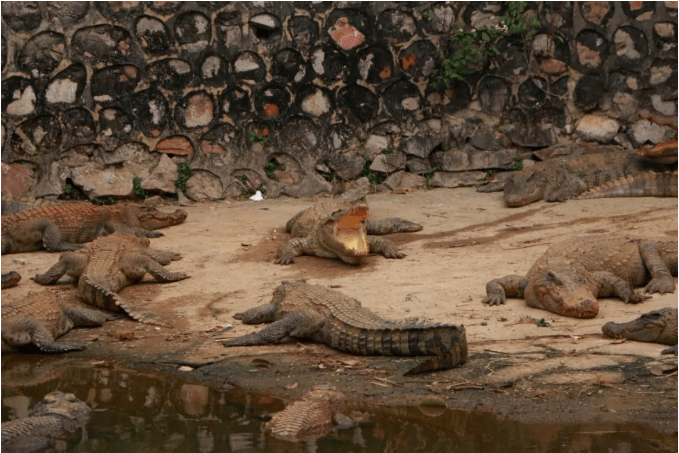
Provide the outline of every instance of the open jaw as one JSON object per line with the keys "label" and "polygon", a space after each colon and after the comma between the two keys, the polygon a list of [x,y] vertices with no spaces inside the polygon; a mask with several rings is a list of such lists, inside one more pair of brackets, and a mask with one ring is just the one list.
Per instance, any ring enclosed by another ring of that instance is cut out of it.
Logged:
{"label": "open jaw", "polygon": [[335,220],[333,227],[334,236],[342,247],[345,254],[352,256],[367,256],[369,253],[369,244],[365,225],[368,215],[368,208],[363,206],[352,209],[342,216]]}

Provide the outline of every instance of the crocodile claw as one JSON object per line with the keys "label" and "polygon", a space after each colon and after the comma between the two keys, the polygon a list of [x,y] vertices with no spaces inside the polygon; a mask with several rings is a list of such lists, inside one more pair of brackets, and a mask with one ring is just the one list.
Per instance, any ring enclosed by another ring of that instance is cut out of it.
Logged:
{"label": "crocodile claw", "polygon": [[650,293],[658,293],[662,294],[674,292],[675,288],[674,280],[671,278],[653,278],[645,288],[645,292]]}

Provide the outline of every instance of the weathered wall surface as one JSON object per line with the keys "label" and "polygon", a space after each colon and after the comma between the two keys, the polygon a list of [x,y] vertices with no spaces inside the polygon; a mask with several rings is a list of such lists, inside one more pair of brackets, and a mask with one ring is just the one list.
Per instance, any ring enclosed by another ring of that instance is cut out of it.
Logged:
{"label": "weathered wall surface", "polygon": [[186,195],[196,200],[219,199],[263,188],[269,196],[303,196],[332,190],[331,181],[352,179],[370,172],[373,182],[384,180],[382,187],[430,185],[452,187],[479,183],[488,169],[512,169],[521,151],[577,140],[633,146],[664,141],[676,133],[677,93],[677,2],[541,2],[535,9],[542,27],[530,41],[504,37],[497,44],[500,54],[479,63],[465,83],[438,89],[431,85],[451,28],[492,26],[507,9],[502,3],[430,2],[297,2],[2,2],[2,191],[5,198],[58,196],[69,186],[78,188],[91,198],[132,196],[134,178],[139,178],[142,189],[177,194],[178,163],[185,163],[195,172],[186,182]]}

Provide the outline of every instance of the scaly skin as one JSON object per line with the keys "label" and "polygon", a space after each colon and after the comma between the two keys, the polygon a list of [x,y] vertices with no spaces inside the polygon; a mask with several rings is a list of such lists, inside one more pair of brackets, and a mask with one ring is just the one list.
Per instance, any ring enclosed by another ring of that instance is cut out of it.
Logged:
{"label": "scaly skin", "polygon": [[224,346],[245,346],[275,344],[288,337],[308,338],[341,351],[354,354],[367,355],[432,356],[428,360],[408,371],[406,375],[429,371],[449,369],[459,366],[466,362],[468,355],[466,337],[464,326],[444,324],[410,323],[386,320],[361,306],[359,301],[332,290],[302,282],[283,282],[274,292],[271,303],[252,308],[234,316],[246,324],[272,323],[258,332],[224,341]]}
{"label": "scaly skin", "polygon": [[162,267],[173,261],[181,259],[181,255],[174,252],[161,251],[148,248],[149,242],[147,238],[134,235],[117,233],[113,235],[97,239],[81,251],[62,253],[59,262],[43,274],[36,275],[33,280],[44,285],[53,285],[65,274],[78,279],[78,292],[83,301],[98,308],[114,311],[122,311],[139,322],[169,327],[169,325],[159,320],[158,316],[143,309],[120,297],[116,292],[129,285],[140,281],[147,272],[160,282],[164,283],[182,280],[189,277],[187,275],[168,271]]}
{"label": "scaly skin", "polygon": [[316,388],[307,393],[300,399],[293,402],[281,411],[274,414],[271,420],[264,425],[264,431],[278,439],[290,441],[310,440],[325,436],[336,422],[342,428],[347,428],[353,426],[353,421],[348,417],[340,413],[342,404],[346,398],[343,394],[335,390],[327,388]]}
{"label": "scaly skin", "polygon": [[187,218],[187,213],[180,209],[171,214],[162,213],[154,208],[128,205],[104,206],[96,206],[89,203],[65,203],[52,206],[44,206],[25,210],[2,218],[2,254],[27,252],[45,249],[52,252],[76,250],[82,248],[84,243],[93,241],[95,238],[115,232],[124,232],[140,234],[149,237],[159,237],[163,234],[152,230],[182,223]]}
{"label": "scaly skin", "polygon": [[81,350],[86,349],[86,345],[78,343],[56,342],[55,339],[65,334],[74,327],[101,326],[108,320],[114,319],[109,315],[82,306],[68,306],[63,303],[57,294],[48,291],[38,292],[29,292],[27,296],[13,300],[5,296],[2,305],[2,336],[3,347],[19,348],[29,345],[35,345],[41,352],[56,353]]}
{"label": "scaly skin", "polygon": [[21,275],[14,271],[10,271],[9,273],[1,275],[2,279],[1,289],[5,289],[10,288],[18,285],[18,284],[21,279]]}
{"label": "scaly skin", "polygon": [[513,275],[490,281],[486,284],[487,297],[482,301],[491,305],[505,304],[507,297],[524,298],[529,306],[550,311],[561,315],[580,318],[594,318],[598,313],[598,297],[617,297],[628,303],[638,303],[650,297],[632,288],[646,285],[646,293],[673,293],[676,286],[672,277],[677,275],[677,240],[663,240],[654,241],[623,237],[590,237],[563,242],[551,247],[538,259],[525,276]]}
{"label": "scaly skin", "polygon": [[678,157],[678,144],[677,139],[672,140],[660,143],[650,148],[641,148],[636,151],[637,155],[653,160],[655,162],[667,164],[677,163]]}
{"label": "scaly skin", "polygon": [[623,177],[617,180],[608,182],[598,187],[592,189],[579,196],[578,199],[608,198],[615,197],[671,197],[675,198],[679,195],[677,190],[678,184],[677,172],[670,172],[656,173],[652,171],[649,172],[639,173],[629,176]]}
{"label": "scaly skin", "polygon": [[32,408],[27,418],[10,421],[2,423],[1,432],[1,446],[3,451],[15,453],[27,453],[45,449],[51,447],[56,439],[69,432],[73,432],[78,428],[88,423],[91,417],[91,409],[84,402],[79,400],[72,394],[66,394],[56,391],[46,395],[43,400]]}
{"label": "scaly skin", "polygon": [[660,353],[665,354],[677,354],[678,328],[678,312],[677,308],[666,307],[660,310],[652,311],[642,315],[638,318],[626,323],[620,323],[608,322],[602,327],[602,331],[605,336],[612,338],[624,338],[635,341],[652,342],[668,345],[673,345],[673,347],[665,349]]}
{"label": "scaly skin", "polygon": [[339,198],[320,202],[298,213],[287,222],[286,229],[294,237],[278,250],[276,264],[291,264],[296,256],[309,255],[331,258],[338,258],[349,264],[359,265],[369,253],[377,253],[389,258],[404,258],[406,253],[399,252],[394,243],[386,239],[373,236],[401,232],[413,232],[422,230],[421,225],[398,218],[387,219],[376,221],[368,220],[368,207],[362,192],[350,192]]}
{"label": "scaly skin", "polygon": [[623,152],[589,154],[568,158],[557,158],[538,163],[533,166],[516,172],[509,177],[504,185],[504,200],[507,206],[512,207],[523,206],[543,199],[548,202],[563,201],[577,196],[589,190],[611,181],[635,174],[652,170],[657,171],[674,170],[677,166],[668,166],[661,163],[641,158],[632,153]]}

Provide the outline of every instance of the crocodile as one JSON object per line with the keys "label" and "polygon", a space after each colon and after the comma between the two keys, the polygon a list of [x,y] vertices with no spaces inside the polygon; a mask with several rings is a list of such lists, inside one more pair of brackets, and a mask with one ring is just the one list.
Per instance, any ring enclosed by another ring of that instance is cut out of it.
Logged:
{"label": "crocodile", "polygon": [[307,338],[344,352],[363,355],[433,356],[404,374],[408,375],[429,371],[450,369],[461,365],[467,361],[468,353],[465,329],[463,325],[419,323],[386,320],[362,306],[359,301],[336,291],[301,281],[285,281],[274,290],[271,303],[254,307],[234,316],[246,324],[272,323],[258,332],[222,341],[225,346],[244,346],[276,344],[288,337]]}
{"label": "crocodile", "polygon": [[62,253],[58,262],[45,273],[36,275],[32,280],[44,285],[54,285],[65,274],[78,279],[78,294],[84,302],[95,307],[112,311],[122,311],[139,322],[169,327],[154,314],[146,311],[116,294],[121,289],[142,279],[147,272],[158,281],[164,283],[179,281],[189,277],[185,274],[170,272],[162,267],[182,258],[181,254],[175,252],[155,250],[148,247],[150,242],[147,237],[126,233],[117,233],[112,235],[98,238],[81,250]]}
{"label": "crocodile", "polygon": [[1,423],[1,447],[4,452],[19,453],[28,453],[46,449],[53,446],[55,440],[65,435],[88,423],[91,419],[92,411],[86,403],[76,398],[73,394],[54,391],[44,396],[43,400],[31,408],[28,417]]}
{"label": "crocodile", "polygon": [[481,192],[487,192],[504,189],[504,202],[509,207],[520,207],[543,199],[549,202],[564,201],[609,182],[628,176],[649,171],[676,171],[676,163],[663,164],[662,159],[651,159],[642,157],[628,151],[616,151],[614,152],[588,154],[572,157],[550,159],[513,173],[505,180],[503,188],[495,184],[477,190]]}
{"label": "crocodile", "polygon": [[660,143],[650,148],[640,148],[635,151],[637,155],[650,159],[656,162],[667,164],[677,163],[678,159],[678,143],[677,139],[672,140]]}
{"label": "crocodile", "polygon": [[399,232],[416,232],[422,229],[421,225],[398,218],[378,220],[368,220],[368,208],[365,198],[365,193],[359,190],[353,190],[338,198],[322,201],[296,214],[286,223],[286,230],[293,237],[278,250],[275,264],[291,264],[296,256],[309,255],[331,258],[338,258],[349,264],[359,265],[369,253],[378,253],[388,258],[404,258],[406,254],[399,251],[393,242],[377,236]]}
{"label": "crocodile", "polygon": [[106,321],[114,319],[109,315],[83,306],[68,305],[56,294],[50,291],[29,292],[27,296],[11,300],[5,296],[2,305],[2,331],[1,335],[3,347],[18,348],[31,345],[35,346],[39,351],[47,353],[59,353],[86,349],[86,344],[78,343],[56,342],[55,339],[65,334],[75,327],[102,326]]}
{"label": "crocodile", "polygon": [[341,429],[347,429],[356,425],[351,418],[341,412],[343,406],[346,399],[345,395],[330,387],[318,386],[306,393],[302,398],[291,403],[281,411],[274,414],[271,420],[264,425],[264,432],[278,439],[289,441],[312,440],[326,435],[334,425]]}
{"label": "crocodile", "polygon": [[2,254],[27,252],[45,249],[50,252],[76,250],[82,248],[84,243],[89,242],[98,237],[118,231],[136,233],[151,237],[160,237],[164,234],[153,230],[182,223],[187,217],[186,211],[180,209],[169,215],[151,207],[128,205],[98,206],[88,203],[79,202],[37,207],[2,217]]}
{"label": "crocodile", "polygon": [[636,341],[651,342],[674,346],[664,349],[660,354],[678,354],[678,349],[677,345],[678,339],[678,312],[677,308],[666,307],[662,309],[653,311],[646,313],[631,321],[624,323],[609,322],[602,326],[602,332],[606,337],[615,338],[623,338]]}
{"label": "crocodile", "polygon": [[578,199],[608,198],[615,197],[671,197],[676,198],[679,194],[677,188],[679,183],[677,172],[667,172],[657,173],[650,171],[626,176],[614,181],[607,182],[580,195]]}
{"label": "crocodile", "polygon": [[624,237],[584,237],[570,240],[550,247],[532,266],[526,276],[512,275],[490,281],[486,285],[487,296],[482,302],[492,305],[505,304],[507,296],[524,298],[529,306],[547,310],[561,315],[582,318],[594,318],[598,313],[599,307],[597,297],[617,297],[628,303],[638,303],[650,297],[633,288],[646,285],[646,293],[672,293],[676,289],[673,277],[677,275],[677,240],[654,240]]}
{"label": "crocodile", "polygon": [[11,271],[5,274],[1,274],[2,279],[1,288],[5,289],[17,286],[22,276],[15,271]]}

